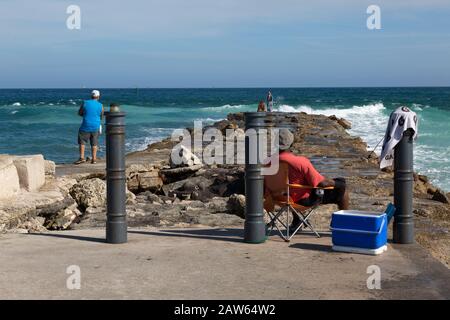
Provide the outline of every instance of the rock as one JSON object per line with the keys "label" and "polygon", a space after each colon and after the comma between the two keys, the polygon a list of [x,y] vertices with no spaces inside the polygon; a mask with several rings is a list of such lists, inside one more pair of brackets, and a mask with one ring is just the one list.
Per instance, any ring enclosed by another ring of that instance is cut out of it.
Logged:
{"label": "rock", "polygon": [[242,218],[245,218],[245,210],[246,200],[244,195],[238,194],[235,194],[231,195],[228,201],[227,206],[229,213],[234,214]]}
{"label": "rock", "polygon": [[49,160],[45,160],[44,162],[45,174],[47,176],[55,176],[56,170],[56,166],[55,162]]}
{"label": "rock", "polygon": [[215,197],[210,200],[210,201],[206,203],[206,206],[208,210],[208,212],[213,213],[226,213],[228,212],[228,208],[227,204],[228,202],[228,198],[220,197]]}
{"label": "rock", "polygon": [[420,180],[418,179],[414,181],[414,186],[413,184],[414,189],[414,193],[417,195],[426,195],[427,193],[427,185]]}
{"label": "rock", "polygon": [[163,182],[158,169],[155,168],[151,165],[139,164],[135,164],[130,166],[126,169],[127,181],[127,186],[130,191],[134,192],[149,191],[156,192],[160,190],[163,184]]}
{"label": "rock", "polygon": [[431,195],[434,195],[438,190],[438,188],[433,186],[429,186],[427,189],[427,193]]}
{"label": "rock", "polygon": [[183,167],[168,169],[162,169],[160,172],[162,176],[164,183],[170,183],[170,182],[182,180],[192,175],[202,168],[204,166],[201,164],[197,165],[195,165],[188,167]]}
{"label": "rock", "polygon": [[148,195],[147,199],[152,203],[157,203],[161,204],[163,203],[162,199],[161,199],[155,194],[152,193]]}
{"label": "rock", "polygon": [[442,203],[449,204],[450,203],[449,199],[445,193],[442,190],[438,189],[434,194],[432,198],[432,200],[442,202]]}
{"label": "rock", "polygon": [[37,217],[35,218],[31,218],[23,223],[19,225],[17,229],[22,229],[27,230],[28,233],[36,233],[45,232],[48,230],[44,227],[45,219],[41,217]]}
{"label": "rock", "polygon": [[76,204],[75,200],[71,197],[70,196],[66,196],[62,201],[58,201],[47,204],[37,206],[36,209],[36,213],[40,216],[48,219],[52,219],[52,217],[57,215],[62,211],[71,206],[76,205]]}
{"label": "rock", "polygon": [[51,219],[46,220],[45,226],[49,229],[52,230],[64,230],[70,227],[70,225],[74,222],[77,217],[81,216],[81,212],[77,209],[77,204],[75,203],[72,205],[62,210],[55,215],[50,218]]}
{"label": "rock", "polygon": [[106,215],[106,209],[102,207],[98,208],[99,207],[88,207],[85,212],[84,215],[98,215],[102,214]]}
{"label": "rock", "polygon": [[413,214],[419,216],[423,217],[427,217],[429,216],[429,212],[428,211],[421,208],[413,210]]}
{"label": "rock", "polygon": [[338,121],[338,117],[337,119],[336,115],[332,115],[328,117],[329,119],[334,121]]}
{"label": "rock", "polygon": [[14,196],[19,192],[20,188],[19,178],[16,167],[13,163],[13,158],[9,156],[5,155],[0,155],[0,180],[2,185],[0,189],[0,199],[6,199],[10,198]]}
{"label": "rock", "polygon": [[352,127],[352,126],[351,122],[343,118],[340,118],[337,122],[345,129],[351,129]]}
{"label": "rock", "polygon": [[84,209],[91,207],[103,207],[106,203],[106,186],[105,182],[99,179],[92,179],[88,180],[84,180],[74,185],[70,191],[72,198],[74,198],[78,205]]}
{"label": "rock", "polygon": [[237,113],[231,113],[227,115],[227,120],[230,121],[234,121],[238,122],[240,121],[244,121],[244,114],[241,112]]}
{"label": "rock", "polygon": [[36,191],[40,189],[45,183],[45,166],[44,159],[42,155],[32,155],[28,156],[15,156],[13,160],[15,167],[16,167],[19,178],[20,187],[28,191]]}
{"label": "rock", "polygon": [[158,171],[154,170],[155,171],[140,173],[139,176],[139,189],[142,190],[156,191],[160,190],[163,184],[163,182],[160,176]]}
{"label": "rock", "polygon": [[418,179],[423,182],[426,183],[430,182],[429,181],[428,177],[424,175],[418,175]]}
{"label": "rock", "polygon": [[172,153],[169,162],[171,168],[188,167],[196,166],[202,164],[201,160],[194,154],[189,149],[182,145],[178,145],[172,152],[179,155],[179,157],[174,157]]}
{"label": "rock", "polygon": [[[70,195],[74,198],[78,205],[84,210],[89,207],[102,207],[106,205],[106,184],[104,181],[97,178],[85,180],[79,182],[72,187],[70,191]],[[127,202],[131,202],[135,200],[135,195],[127,190]]]}

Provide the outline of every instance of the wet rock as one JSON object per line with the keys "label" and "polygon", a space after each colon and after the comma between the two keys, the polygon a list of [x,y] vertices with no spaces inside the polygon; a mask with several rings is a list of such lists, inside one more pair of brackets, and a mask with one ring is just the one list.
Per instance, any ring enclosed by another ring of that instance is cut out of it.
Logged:
{"label": "wet rock", "polygon": [[432,200],[441,202],[447,204],[449,204],[450,203],[449,199],[445,193],[442,190],[438,189],[433,195]]}
{"label": "wet rock", "polygon": [[234,214],[240,217],[245,218],[245,210],[246,200],[244,195],[238,194],[235,194],[231,195],[228,201],[227,206],[229,213]]}

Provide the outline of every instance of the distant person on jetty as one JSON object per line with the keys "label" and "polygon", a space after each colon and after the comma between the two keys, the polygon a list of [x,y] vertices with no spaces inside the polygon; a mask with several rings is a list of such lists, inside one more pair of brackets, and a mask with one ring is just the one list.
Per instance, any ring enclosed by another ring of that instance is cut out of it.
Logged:
{"label": "distant person on jetty", "polygon": [[267,110],[266,111],[266,106],[264,102],[264,101],[261,100],[259,103],[257,111],[260,112],[266,112]]}
{"label": "distant person on jetty", "polygon": [[90,143],[92,155],[91,163],[95,164],[97,159],[98,141],[101,128],[101,120],[103,117],[104,110],[103,105],[99,102],[100,96],[100,92],[97,90],[93,90],[91,94],[91,99],[83,102],[79,109],[78,114],[84,118],[78,133],[78,140],[80,157],[74,164],[80,164],[86,162],[85,155],[85,144]]}
{"label": "distant person on jetty", "polygon": [[[346,182],[344,178],[327,179],[320,174],[314,167],[308,158],[295,155],[290,151],[290,147],[294,140],[294,136],[287,128],[282,128],[279,134],[279,160],[288,163],[289,167],[289,183],[322,188],[331,187],[335,189],[325,189],[321,204],[337,204],[340,210],[348,210],[349,206],[349,195],[346,186]],[[313,189],[291,189],[290,196],[295,203],[308,207],[313,205],[318,201],[318,196]],[[295,214],[291,227],[295,229],[301,222]]]}
{"label": "distant person on jetty", "polygon": [[268,112],[272,112],[273,110],[273,97],[271,91],[269,91],[267,95],[267,102]]}

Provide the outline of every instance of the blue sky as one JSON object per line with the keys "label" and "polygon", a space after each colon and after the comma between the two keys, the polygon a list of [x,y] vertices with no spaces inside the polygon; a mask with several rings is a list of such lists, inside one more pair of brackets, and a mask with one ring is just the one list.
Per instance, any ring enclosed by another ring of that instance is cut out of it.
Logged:
{"label": "blue sky", "polygon": [[[450,86],[450,0],[403,0],[387,1],[343,0],[339,1],[267,0],[133,0],[125,1],[85,0],[0,0],[0,88],[31,88],[130,87],[310,87],[347,86]],[[381,7],[382,30],[368,30],[366,26],[367,8],[371,3]],[[68,30],[66,26],[66,9],[71,3],[81,7],[81,30]]]}

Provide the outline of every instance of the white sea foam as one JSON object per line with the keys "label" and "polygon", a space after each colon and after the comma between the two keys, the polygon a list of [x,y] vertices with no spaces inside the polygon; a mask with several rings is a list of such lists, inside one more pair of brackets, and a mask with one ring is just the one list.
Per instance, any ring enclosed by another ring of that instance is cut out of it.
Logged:
{"label": "white sea foam", "polygon": [[383,137],[387,122],[389,116],[384,113],[386,109],[382,102],[358,106],[354,106],[350,108],[338,108],[336,107],[324,109],[314,109],[306,105],[302,105],[294,107],[289,105],[282,105],[278,107],[278,111],[285,112],[305,112],[309,114],[322,114],[328,116],[334,115],[340,118],[344,118],[352,122],[352,129],[348,131],[353,135],[360,136],[363,140],[367,142],[369,150],[372,150]]}
{"label": "white sea foam", "polygon": [[21,106],[21,103],[20,102],[16,102],[11,105],[13,106]]}
{"label": "white sea foam", "polygon": [[210,117],[206,118],[198,118],[193,121],[199,121],[207,123],[212,123],[224,120],[225,118],[216,119],[212,118],[208,118]]}
{"label": "white sea foam", "polygon": [[17,113],[18,111],[19,110],[15,110],[10,113],[13,114],[13,115]]}
{"label": "white sea foam", "polygon": [[254,107],[254,105],[233,105],[228,104],[217,107],[211,107],[203,108],[203,110],[213,111],[220,112],[227,110],[234,109],[232,110],[241,109],[246,109]]}
{"label": "white sea foam", "polygon": [[174,129],[170,128],[146,128],[148,129],[142,129],[143,133],[144,132],[142,137],[128,139],[125,145],[128,150],[139,151],[147,149],[148,145],[162,140],[170,136]]}

